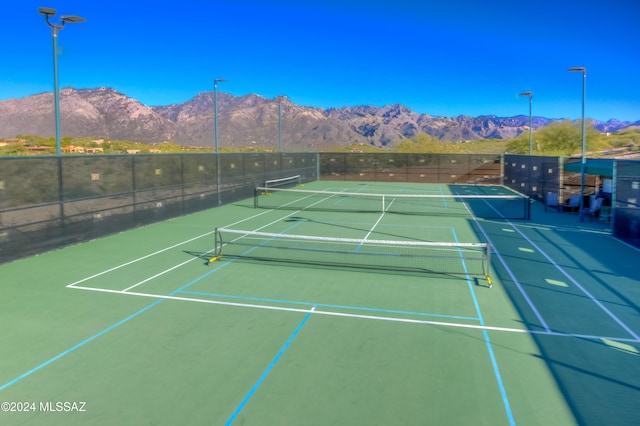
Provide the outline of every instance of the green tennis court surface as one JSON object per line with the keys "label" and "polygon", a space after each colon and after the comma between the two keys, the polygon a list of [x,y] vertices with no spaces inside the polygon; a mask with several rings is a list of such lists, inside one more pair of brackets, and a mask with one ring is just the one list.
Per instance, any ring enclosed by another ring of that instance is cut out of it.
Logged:
{"label": "green tennis court surface", "polygon": [[[580,221],[576,215],[548,212],[533,204],[530,221],[500,218],[496,204],[442,197],[440,206],[411,198],[411,211],[370,208],[339,192],[353,194],[509,195],[505,188],[404,184],[316,182],[298,188],[327,192],[325,197],[314,193],[312,204],[255,208],[253,199],[171,220],[0,266],[0,316],[2,323],[0,354],[0,423],[11,425],[129,424],[252,425],[509,425],[634,424],[640,416],[640,276],[637,251],[611,238],[600,221]],[[493,287],[474,265],[476,255],[464,253],[465,244],[487,244],[491,249],[489,273]],[[430,249],[395,249],[415,241],[451,244],[446,255]],[[256,232],[262,239],[251,242],[243,232],[228,234],[216,250],[216,228]],[[323,245],[280,244],[293,235],[318,238]],[[394,242],[371,249],[367,248],[372,241]]]}

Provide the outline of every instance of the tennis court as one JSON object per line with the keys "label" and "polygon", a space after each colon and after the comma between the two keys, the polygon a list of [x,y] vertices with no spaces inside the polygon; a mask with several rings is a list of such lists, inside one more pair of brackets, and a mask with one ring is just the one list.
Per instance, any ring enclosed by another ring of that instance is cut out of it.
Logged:
{"label": "tennis court", "polygon": [[33,425],[69,424],[400,425],[510,425],[633,424],[640,416],[640,294],[637,250],[610,237],[605,222],[579,221],[576,215],[545,211],[542,205],[528,207],[504,187],[320,181],[297,187],[298,193],[258,190],[255,198],[124,232],[0,266],[1,365],[0,380],[1,423]]}

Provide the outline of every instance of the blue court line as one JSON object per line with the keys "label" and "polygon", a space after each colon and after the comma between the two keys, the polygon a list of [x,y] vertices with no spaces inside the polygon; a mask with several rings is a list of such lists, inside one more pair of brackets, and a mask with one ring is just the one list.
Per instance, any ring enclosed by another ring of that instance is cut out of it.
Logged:
{"label": "blue court line", "polygon": [[[0,386],[0,391],[5,389],[52,363],[70,353],[90,342],[112,330],[160,303],[165,299],[161,299],[144,308],[116,323],[108,327],[96,334],[86,339],[72,347],[37,366],[12,380]],[[232,260],[218,266],[210,271],[191,281],[180,288],[170,293],[170,297],[190,286],[210,275],[233,262]],[[292,229],[300,224],[297,224],[282,232],[284,233]]]}
{"label": "blue court line", "polygon": [[161,299],[140,310],[118,322],[110,326],[61,353],[57,355],[25,373],[6,383],[0,387],[0,391],[5,389],[36,372],[79,348],[103,335],[155,306],[165,300]]}
{"label": "blue court line", "polygon": [[461,316],[437,314],[396,310],[376,308],[372,308],[344,305],[327,304],[298,301],[275,299],[244,296],[220,294],[192,291],[182,291],[179,293],[199,296],[223,298],[229,299],[253,301],[271,303],[278,303],[309,306],[362,311],[407,315],[411,315],[431,317],[436,317],[449,319],[464,320],[478,321],[479,318]]}
{"label": "blue court line", "polygon": [[235,258],[225,262],[214,268],[210,271],[194,279],[183,286],[170,293],[169,295],[172,296],[182,291],[192,285],[196,283],[210,275],[234,262]]}
{"label": "blue court line", "polygon": [[[503,402],[503,403],[510,425],[516,425],[506,391],[495,355],[487,329],[482,329],[484,340],[486,345],[497,382]],[[467,282],[478,317],[481,326],[484,326],[485,324],[478,301],[473,288],[473,284],[467,274]],[[451,229],[456,243],[458,242],[458,238],[454,228]],[[467,268],[461,255],[461,257],[465,273],[467,272]]]}
{"label": "blue court line", "polygon": [[244,398],[228,420],[224,425],[230,425],[237,417],[268,375],[301,330],[302,328],[310,317],[313,312],[309,312],[304,318],[293,333],[286,342],[269,365]]}
{"label": "blue court line", "polygon": [[443,206],[446,210],[448,207],[446,199],[446,197],[444,197],[444,192],[442,186],[440,186],[439,191],[440,189],[440,193],[443,197],[442,196]]}

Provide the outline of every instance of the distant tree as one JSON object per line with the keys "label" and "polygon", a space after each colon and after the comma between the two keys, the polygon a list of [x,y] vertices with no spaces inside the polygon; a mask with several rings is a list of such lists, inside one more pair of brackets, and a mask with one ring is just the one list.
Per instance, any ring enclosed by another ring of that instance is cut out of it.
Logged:
{"label": "distant tree", "polygon": [[616,147],[620,147],[633,145],[640,146],[640,129],[634,129],[624,130],[618,133],[614,133],[606,137],[607,140],[611,146]]}
{"label": "distant tree", "polygon": [[[580,121],[573,122],[567,121],[561,121],[544,127],[535,132],[534,142],[539,145],[541,153],[548,155],[558,155],[567,156],[581,153],[582,149],[582,125]],[[594,128],[592,122],[587,122],[586,131],[586,151],[596,151],[602,148],[603,142],[601,134]]]}
{"label": "distant tree", "polygon": [[500,154],[505,152],[508,141],[504,139],[478,139],[480,140],[475,140],[445,145],[446,151],[452,153],[477,154]]}
{"label": "distant tree", "polygon": [[27,155],[28,151],[26,147],[20,143],[11,143],[4,146],[0,147],[0,156],[16,156]]}
{"label": "distant tree", "polygon": [[32,146],[55,146],[55,137],[48,138],[44,138],[39,136],[31,135],[17,135],[16,138],[22,140],[24,140],[27,145]]}
{"label": "distant tree", "polygon": [[182,146],[175,143],[171,141],[169,141],[153,146],[149,147],[152,149],[156,149],[162,152],[163,153],[170,153],[181,152],[182,148]]}
{"label": "distant tree", "polygon": [[[510,140],[507,144],[506,148],[506,152],[513,154],[528,154],[530,149],[530,140],[528,132],[524,132],[515,138]],[[536,154],[536,146],[534,141],[534,148],[533,150]]]}
{"label": "distant tree", "polygon": [[426,133],[420,133],[412,138],[403,140],[395,144],[393,151],[400,153],[441,153],[446,151],[443,144],[438,137],[430,135]]}
{"label": "distant tree", "polygon": [[364,143],[355,143],[345,146],[341,146],[335,145],[328,148],[325,152],[358,152],[366,153],[385,152],[387,149]]}
{"label": "distant tree", "polygon": [[[552,123],[533,132],[533,155],[547,155],[568,156],[581,153],[582,149],[582,126],[580,121],[573,122],[567,120],[559,122]],[[586,132],[587,151],[592,152],[602,149],[606,144],[603,137],[593,126],[592,122],[587,121]],[[524,154],[529,154],[529,132],[524,132],[507,143],[507,153]]]}

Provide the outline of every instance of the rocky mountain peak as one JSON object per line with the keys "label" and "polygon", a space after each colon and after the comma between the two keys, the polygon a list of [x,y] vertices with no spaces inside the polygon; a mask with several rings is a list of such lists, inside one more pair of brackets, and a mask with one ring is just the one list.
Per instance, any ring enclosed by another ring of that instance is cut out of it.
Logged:
{"label": "rocky mountain peak", "polygon": [[[419,114],[400,104],[394,104],[381,107],[361,106],[321,109],[297,105],[285,99],[282,103],[282,139],[286,149],[319,149],[362,143],[378,146],[389,146],[398,141],[423,132],[439,137],[444,141],[456,141],[489,138],[512,138],[529,129],[529,117],[521,115],[503,118],[490,115],[476,117],[460,116],[451,118]],[[147,106],[111,88],[102,87],[90,89],[63,88],[60,92],[61,130],[62,136],[88,137],[156,143],[167,141],[189,146],[213,146],[213,92],[201,92],[185,103],[165,106]],[[278,142],[278,98],[269,99],[254,93],[238,97],[217,91],[219,139],[222,146],[258,146],[276,149]],[[19,134],[33,134],[47,137],[54,134],[53,94],[49,92],[23,98],[0,101],[0,137],[14,137]],[[611,120],[605,123],[599,122],[594,123],[599,130],[609,132],[640,124]],[[545,125],[554,120],[534,116],[534,128]]]}

